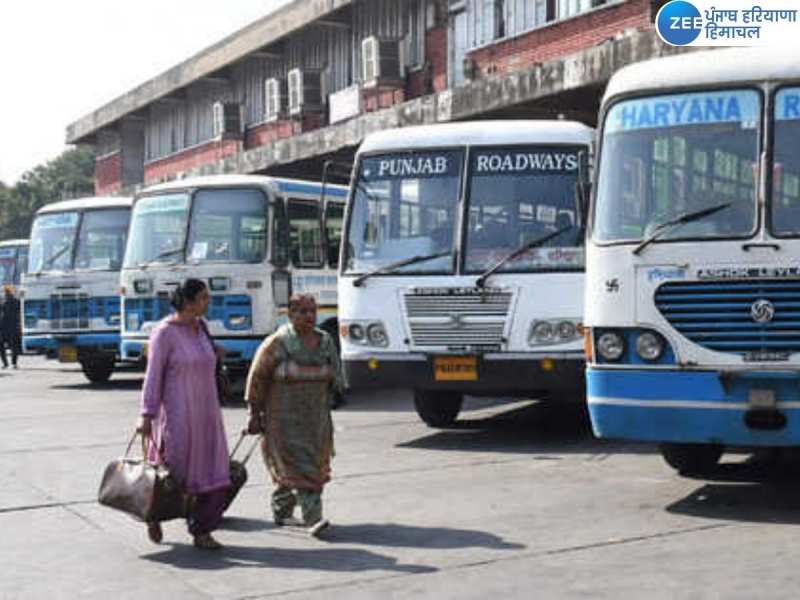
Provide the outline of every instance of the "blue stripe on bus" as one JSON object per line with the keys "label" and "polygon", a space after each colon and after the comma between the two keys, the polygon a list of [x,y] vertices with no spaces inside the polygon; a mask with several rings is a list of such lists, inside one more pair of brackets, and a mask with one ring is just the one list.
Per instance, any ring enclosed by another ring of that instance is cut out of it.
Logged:
{"label": "blue stripe on bus", "polygon": [[[286,182],[277,180],[279,190],[283,193],[301,193],[320,196],[322,189],[321,184],[302,184],[294,182]],[[346,199],[349,190],[331,186],[326,186],[326,196],[331,196]]]}
{"label": "blue stripe on bus", "polygon": [[587,368],[587,393],[593,430],[597,437],[663,442],[706,443],[740,446],[775,446],[800,444],[800,408],[777,407],[787,418],[787,425],[779,431],[759,431],[748,428],[744,423],[749,390],[754,389],[773,390],[778,402],[797,402],[800,398],[800,374],[788,372],[749,372],[726,378],[724,385],[717,372],[686,372],[667,370],[602,370]]}

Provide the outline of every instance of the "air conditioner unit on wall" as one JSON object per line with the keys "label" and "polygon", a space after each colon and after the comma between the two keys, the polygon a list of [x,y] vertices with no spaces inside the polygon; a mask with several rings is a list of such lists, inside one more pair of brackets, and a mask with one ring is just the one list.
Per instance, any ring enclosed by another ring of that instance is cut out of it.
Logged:
{"label": "air conditioner unit on wall", "polygon": [[302,114],[304,112],[314,112],[321,111],[323,108],[321,85],[321,72],[319,71],[296,68],[289,71],[287,79],[288,85],[289,113],[294,116]]}
{"label": "air conditioner unit on wall", "polygon": [[227,136],[232,137],[236,137],[241,136],[243,129],[243,122],[242,107],[237,103],[217,101],[213,105],[213,137]]}
{"label": "air conditioner unit on wall", "polygon": [[269,122],[277,120],[283,117],[285,113],[285,107],[287,92],[286,80],[275,78],[265,79],[265,121]]}
{"label": "air conditioner unit on wall", "polygon": [[372,36],[362,40],[362,82],[365,87],[373,87],[381,85],[402,85],[404,68],[401,43],[395,40],[387,40]]}

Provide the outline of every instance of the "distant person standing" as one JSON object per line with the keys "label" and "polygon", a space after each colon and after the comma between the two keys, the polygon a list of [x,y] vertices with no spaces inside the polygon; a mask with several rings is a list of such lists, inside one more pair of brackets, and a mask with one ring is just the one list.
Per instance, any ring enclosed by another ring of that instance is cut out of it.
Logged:
{"label": "distant person standing", "polygon": [[8,368],[8,361],[6,355],[6,346],[10,347],[12,364],[14,369],[18,369],[18,356],[21,350],[21,329],[20,302],[14,295],[13,286],[7,285],[4,288],[4,301],[0,310],[2,316],[0,319],[0,356],[4,369]]}

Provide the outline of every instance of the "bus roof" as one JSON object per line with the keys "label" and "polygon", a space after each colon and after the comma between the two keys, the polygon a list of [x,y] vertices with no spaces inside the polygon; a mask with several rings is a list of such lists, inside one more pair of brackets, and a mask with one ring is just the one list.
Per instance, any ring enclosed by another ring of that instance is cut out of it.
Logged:
{"label": "bus roof", "polygon": [[[321,182],[288,178],[258,175],[223,174],[221,175],[201,176],[172,181],[151,186],[143,190],[142,194],[147,194],[198,187],[254,186],[274,185],[285,194],[293,191],[299,193],[316,194],[321,191]],[[347,186],[332,184],[326,184],[326,194],[336,197],[345,198],[348,190]]]}
{"label": "bus roof", "polygon": [[725,85],[774,80],[800,80],[800,63],[797,59],[797,53],[783,46],[752,48],[732,48],[692,52],[672,57],[658,58],[632,64],[621,69],[612,76],[606,89],[604,102],[618,95],[645,91],[655,91],[684,87]]}
{"label": "bus roof", "polygon": [[23,246],[29,246],[29,239],[13,239],[9,240],[0,241],[0,247]]}
{"label": "bus roof", "polygon": [[593,129],[579,122],[560,120],[500,120],[498,121],[474,121],[399,128],[377,132],[367,136],[359,148],[359,153],[382,151],[401,151],[413,148],[448,147],[471,145],[508,145],[532,143],[551,144],[567,143],[572,144],[586,144],[592,141],[594,133]]}
{"label": "bus roof", "polygon": [[37,215],[59,212],[106,208],[119,208],[130,207],[133,201],[131,197],[89,197],[85,198],[57,202],[45,205],[37,211]]}

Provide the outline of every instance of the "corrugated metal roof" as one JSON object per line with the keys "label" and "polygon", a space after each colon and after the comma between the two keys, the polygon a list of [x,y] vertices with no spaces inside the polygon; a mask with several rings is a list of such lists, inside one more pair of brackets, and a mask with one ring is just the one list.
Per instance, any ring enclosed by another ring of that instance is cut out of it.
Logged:
{"label": "corrugated metal roof", "polygon": [[240,60],[250,54],[331,13],[351,4],[353,0],[296,0],[291,3],[267,15],[263,18],[233,33],[217,43],[78,120],[67,127],[66,142],[71,144],[80,142],[85,138],[94,134],[100,129],[192,83]]}

